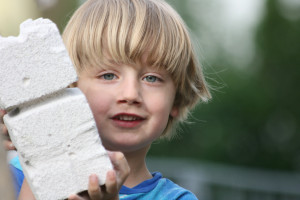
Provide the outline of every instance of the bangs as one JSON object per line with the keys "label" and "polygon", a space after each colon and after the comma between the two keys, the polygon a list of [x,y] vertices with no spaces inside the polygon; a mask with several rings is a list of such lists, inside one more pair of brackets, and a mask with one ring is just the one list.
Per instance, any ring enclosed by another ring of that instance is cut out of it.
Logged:
{"label": "bangs", "polygon": [[[73,58],[74,64],[79,72],[85,67],[90,65],[97,66],[113,62],[116,63],[130,64],[144,61],[149,65],[167,70],[172,76],[175,82],[181,79],[180,74],[184,74],[185,68],[189,63],[190,55],[189,49],[191,49],[188,33],[182,26],[183,22],[176,12],[169,5],[162,1],[156,0],[155,2],[147,0],[112,0],[106,1],[90,0],[80,8],[75,18],[71,19],[69,26],[73,28],[66,28],[64,35],[64,39],[68,43],[70,54]],[[78,25],[74,26],[75,21]],[[81,13],[82,9],[86,11]]]}

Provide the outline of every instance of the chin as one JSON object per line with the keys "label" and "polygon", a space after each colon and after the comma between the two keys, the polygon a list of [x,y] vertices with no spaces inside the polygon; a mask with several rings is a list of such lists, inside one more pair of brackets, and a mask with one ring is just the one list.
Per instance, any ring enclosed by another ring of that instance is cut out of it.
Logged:
{"label": "chin", "polygon": [[139,145],[131,143],[126,143],[123,141],[119,143],[116,143],[108,145],[104,145],[105,148],[110,151],[117,151],[125,153],[137,152],[138,151],[148,149],[150,147],[150,143],[149,145]]}

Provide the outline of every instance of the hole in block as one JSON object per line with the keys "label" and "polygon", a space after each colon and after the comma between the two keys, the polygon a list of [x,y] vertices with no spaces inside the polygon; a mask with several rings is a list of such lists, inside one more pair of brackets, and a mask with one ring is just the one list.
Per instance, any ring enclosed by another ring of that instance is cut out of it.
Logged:
{"label": "hole in block", "polygon": [[30,78],[28,77],[24,77],[23,80],[23,86],[26,87],[30,84]]}

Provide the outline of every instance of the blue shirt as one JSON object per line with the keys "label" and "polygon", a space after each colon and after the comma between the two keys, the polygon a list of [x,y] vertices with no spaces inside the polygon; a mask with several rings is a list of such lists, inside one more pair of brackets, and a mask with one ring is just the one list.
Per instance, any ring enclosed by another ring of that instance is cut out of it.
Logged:
{"label": "blue shirt", "polygon": [[157,172],[156,172],[152,174],[153,178],[145,181],[136,186],[132,188],[129,188],[125,186],[122,186],[121,191],[120,189],[119,196],[120,200],[175,200],[197,200],[196,196],[194,194],[187,190],[179,186],[168,179],[162,177],[161,173]]}
{"label": "blue shirt", "polygon": [[[161,173],[157,172],[151,174],[154,177],[143,182],[132,188],[129,188],[125,186],[122,186],[119,195],[120,200],[157,200],[155,199],[162,200],[197,200],[195,195],[189,191],[181,187],[174,183],[170,180],[162,177]],[[18,157],[11,160],[10,165],[13,176],[14,183],[17,195],[18,197],[23,182],[24,176]]]}
{"label": "blue shirt", "polygon": [[19,195],[24,178],[24,174],[23,173],[22,168],[19,161],[18,156],[15,156],[10,162],[10,168],[12,175],[14,185],[16,193],[17,198]]}

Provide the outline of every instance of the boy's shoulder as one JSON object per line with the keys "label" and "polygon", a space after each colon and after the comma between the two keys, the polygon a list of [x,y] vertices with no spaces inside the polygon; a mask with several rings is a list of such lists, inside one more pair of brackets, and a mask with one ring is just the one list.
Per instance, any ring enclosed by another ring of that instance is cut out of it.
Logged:
{"label": "boy's shoulder", "polygon": [[191,192],[181,187],[170,180],[162,177],[161,173],[157,172],[153,173],[153,178],[146,181],[133,188],[128,188],[123,186],[120,192],[120,200],[141,199],[152,199],[169,200],[173,199],[180,200],[197,200],[196,196]]}
{"label": "boy's shoulder", "polygon": [[189,190],[185,189],[166,178],[162,178],[158,186],[157,190],[160,191],[158,190],[164,191],[161,193],[164,193],[162,197],[169,200],[171,199],[186,200],[197,200],[196,196],[191,192]]}

